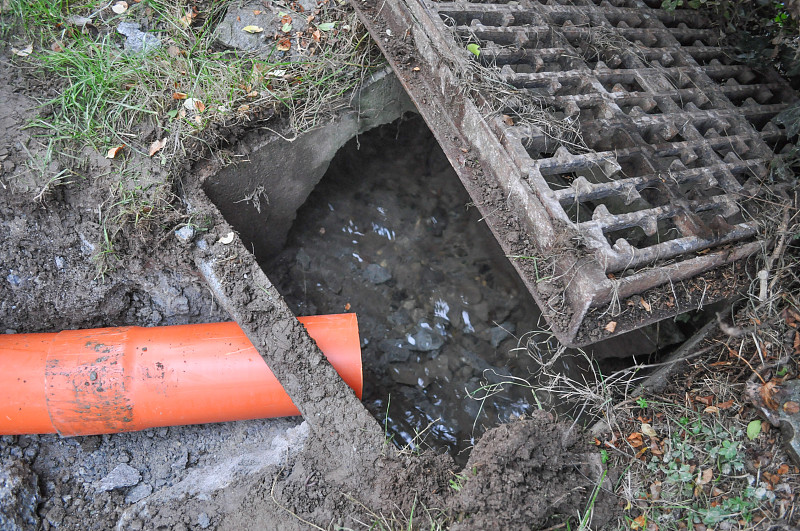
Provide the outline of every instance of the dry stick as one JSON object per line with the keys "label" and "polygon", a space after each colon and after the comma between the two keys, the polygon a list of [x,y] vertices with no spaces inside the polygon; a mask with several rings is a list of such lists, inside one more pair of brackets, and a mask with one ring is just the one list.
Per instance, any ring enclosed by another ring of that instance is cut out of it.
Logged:
{"label": "dry stick", "polygon": [[327,531],[321,527],[316,525],[309,521],[304,519],[286,507],[281,504],[276,498],[274,494],[275,487],[277,482],[278,478],[284,469],[282,468],[280,472],[275,475],[270,492],[270,496],[272,500],[278,507],[287,512],[294,517],[300,521],[312,527],[321,531]]}

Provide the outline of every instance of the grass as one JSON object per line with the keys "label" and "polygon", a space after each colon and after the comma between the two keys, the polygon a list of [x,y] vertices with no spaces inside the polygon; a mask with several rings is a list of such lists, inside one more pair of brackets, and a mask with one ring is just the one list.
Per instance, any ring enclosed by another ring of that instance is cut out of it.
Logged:
{"label": "grass", "polygon": [[[309,39],[308,53],[291,62],[275,49],[266,57],[242,51],[222,49],[215,41],[215,28],[230,6],[239,4],[231,0],[212,2],[206,12],[189,11],[179,0],[143,0],[129,3],[128,11],[118,15],[111,8],[113,2],[93,0],[83,1],[8,0],[9,9],[3,14],[3,30],[20,50],[31,43],[34,51],[27,57],[13,56],[14,65],[51,82],[38,94],[30,94],[40,102],[39,114],[29,125],[35,136],[46,139],[48,158],[58,158],[65,169],[59,174],[39,176],[37,200],[42,200],[87,162],[87,149],[100,158],[116,148],[110,176],[112,195],[101,211],[102,239],[96,259],[101,276],[111,269],[129,227],[145,227],[148,220],[170,216],[168,193],[153,191],[133,178],[149,156],[164,168],[163,186],[167,192],[171,189],[171,174],[207,144],[213,144],[217,127],[264,125],[262,118],[276,113],[284,118],[281,134],[293,137],[316,127],[333,117],[346,101],[344,97],[383,62],[354,13],[333,1],[322,4],[313,23],[325,27],[316,40]],[[116,30],[121,22],[141,23],[161,46],[134,55],[124,51],[125,37]],[[32,166],[39,155],[32,153]]]}

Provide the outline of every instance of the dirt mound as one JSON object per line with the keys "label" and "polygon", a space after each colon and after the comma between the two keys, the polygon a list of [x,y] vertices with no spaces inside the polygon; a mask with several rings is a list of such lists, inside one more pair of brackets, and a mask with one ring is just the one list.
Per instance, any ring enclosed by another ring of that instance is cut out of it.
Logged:
{"label": "dirt mound", "polygon": [[[595,501],[590,498],[599,481],[602,468],[599,455],[585,443],[580,431],[567,422],[555,422],[550,414],[540,410],[530,419],[499,426],[485,434],[476,445],[463,472],[459,475],[460,487],[450,504],[451,508],[460,515],[461,522],[451,528],[460,530],[497,528],[508,529],[520,529],[543,528],[563,520],[565,515],[574,515],[578,510],[582,514],[593,506],[594,510],[593,528],[600,528],[613,511],[613,501],[601,492]],[[557,514],[561,519],[552,519]]]}

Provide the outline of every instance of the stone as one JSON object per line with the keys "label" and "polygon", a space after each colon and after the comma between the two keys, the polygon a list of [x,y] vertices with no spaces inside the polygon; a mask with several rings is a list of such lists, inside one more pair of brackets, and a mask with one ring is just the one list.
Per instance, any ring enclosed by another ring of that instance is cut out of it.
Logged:
{"label": "stone", "polygon": [[11,273],[6,278],[6,279],[11,285],[11,286],[16,288],[21,286],[24,282],[18,275]]}
{"label": "stone", "polygon": [[439,334],[431,329],[422,326],[418,326],[414,334],[408,334],[406,339],[409,346],[407,348],[414,351],[425,352],[435,351],[442,347],[444,343],[444,338]]}
{"label": "stone", "polygon": [[125,503],[129,504],[133,504],[143,499],[152,494],[153,490],[152,486],[146,483],[143,483],[136,486],[130,490],[127,494],[125,498]]}
{"label": "stone", "polygon": [[40,497],[37,478],[26,463],[20,460],[4,460],[0,465],[0,529],[10,531],[21,531],[39,528],[39,519],[36,512]]}
{"label": "stone", "polygon": [[203,529],[205,529],[209,527],[210,523],[210,519],[207,513],[203,512],[198,515],[197,521],[199,526]]}
{"label": "stone", "polygon": [[190,243],[194,238],[196,232],[194,227],[187,225],[175,231],[175,235],[178,239],[180,241],[184,243]]}
{"label": "stone", "polygon": [[141,31],[139,23],[127,22],[121,22],[117,28],[117,32],[126,36],[125,47],[125,53],[130,54],[146,53],[151,52],[157,49],[161,46],[161,42],[155,35]]}
{"label": "stone", "polygon": [[516,327],[513,323],[505,322],[498,326],[493,327],[489,330],[490,334],[490,344],[496,349],[503,340],[513,335],[516,331]]}
{"label": "stone", "polygon": [[379,342],[377,346],[380,351],[385,355],[386,361],[390,363],[407,362],[410,357],[410,350],[406,347],[406,343],[404,340],[392,339],[384,339]]}
{"label": "stone", "polygon": [[118,465],[107,475],[96,483],[95,487],[97,491],[103,492],[136,485],[141,479],[141,475],[139,471],[129,465],[123,463]]}
{"label": "stone", "polygon": [[365,269],[364,273],[364,277],[370,282],[377,285],[386,282],[392,278],[391,273],[385,268],[377,264],[369,264]]}

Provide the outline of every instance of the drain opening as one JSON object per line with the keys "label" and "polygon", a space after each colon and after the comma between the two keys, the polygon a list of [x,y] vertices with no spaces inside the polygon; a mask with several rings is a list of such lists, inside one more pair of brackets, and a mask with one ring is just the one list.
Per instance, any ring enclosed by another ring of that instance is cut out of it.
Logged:
{"label": "drain opening", "polygon": [[[237,197],[219,208],[240,212],[238,220],[230,220],[237,231],[254,235],[248,245],[296,315],[354,312],[359,315],[365,372],[365,405],[384,425],[397,446],[428,446],[449,451],[460,461],[466,461],[468,449],[485,429],[549,404],[547,394],[535,395],[525,383],[539,366],[525,347],[527,340],[539,342],[547,337],[529,333],[540,328],[540,312],[475,208],[434,138],[420,118],[415,115],[372,130],[349,142],[337,152],[319,183],[309,181],[307,175],[284,175],[284,182],[296,180],[313,191],[299,210],[284,220],[264,223],[251,201]],[[676,330],[665,330],[662,322],[661,339],[646,330],[595,345],[588,353],[597,359],[624,358],[634,354],[644,356],[676,338]],[[558,361],[557,369],[578,380],[587,378],[587,367],[571,350]],[[226,175],[228,188],[238,189],[237,177],[250,183],[255,168],[242,165]],[[291,224],[287,239],[278,247],[267,232]],[[263,195],[275,197],[276,190],[266,188]],[[630,360],[620,359],[613,366],[629,364]],[[286,158],[296,158],[297,153],[286,153]]]}

